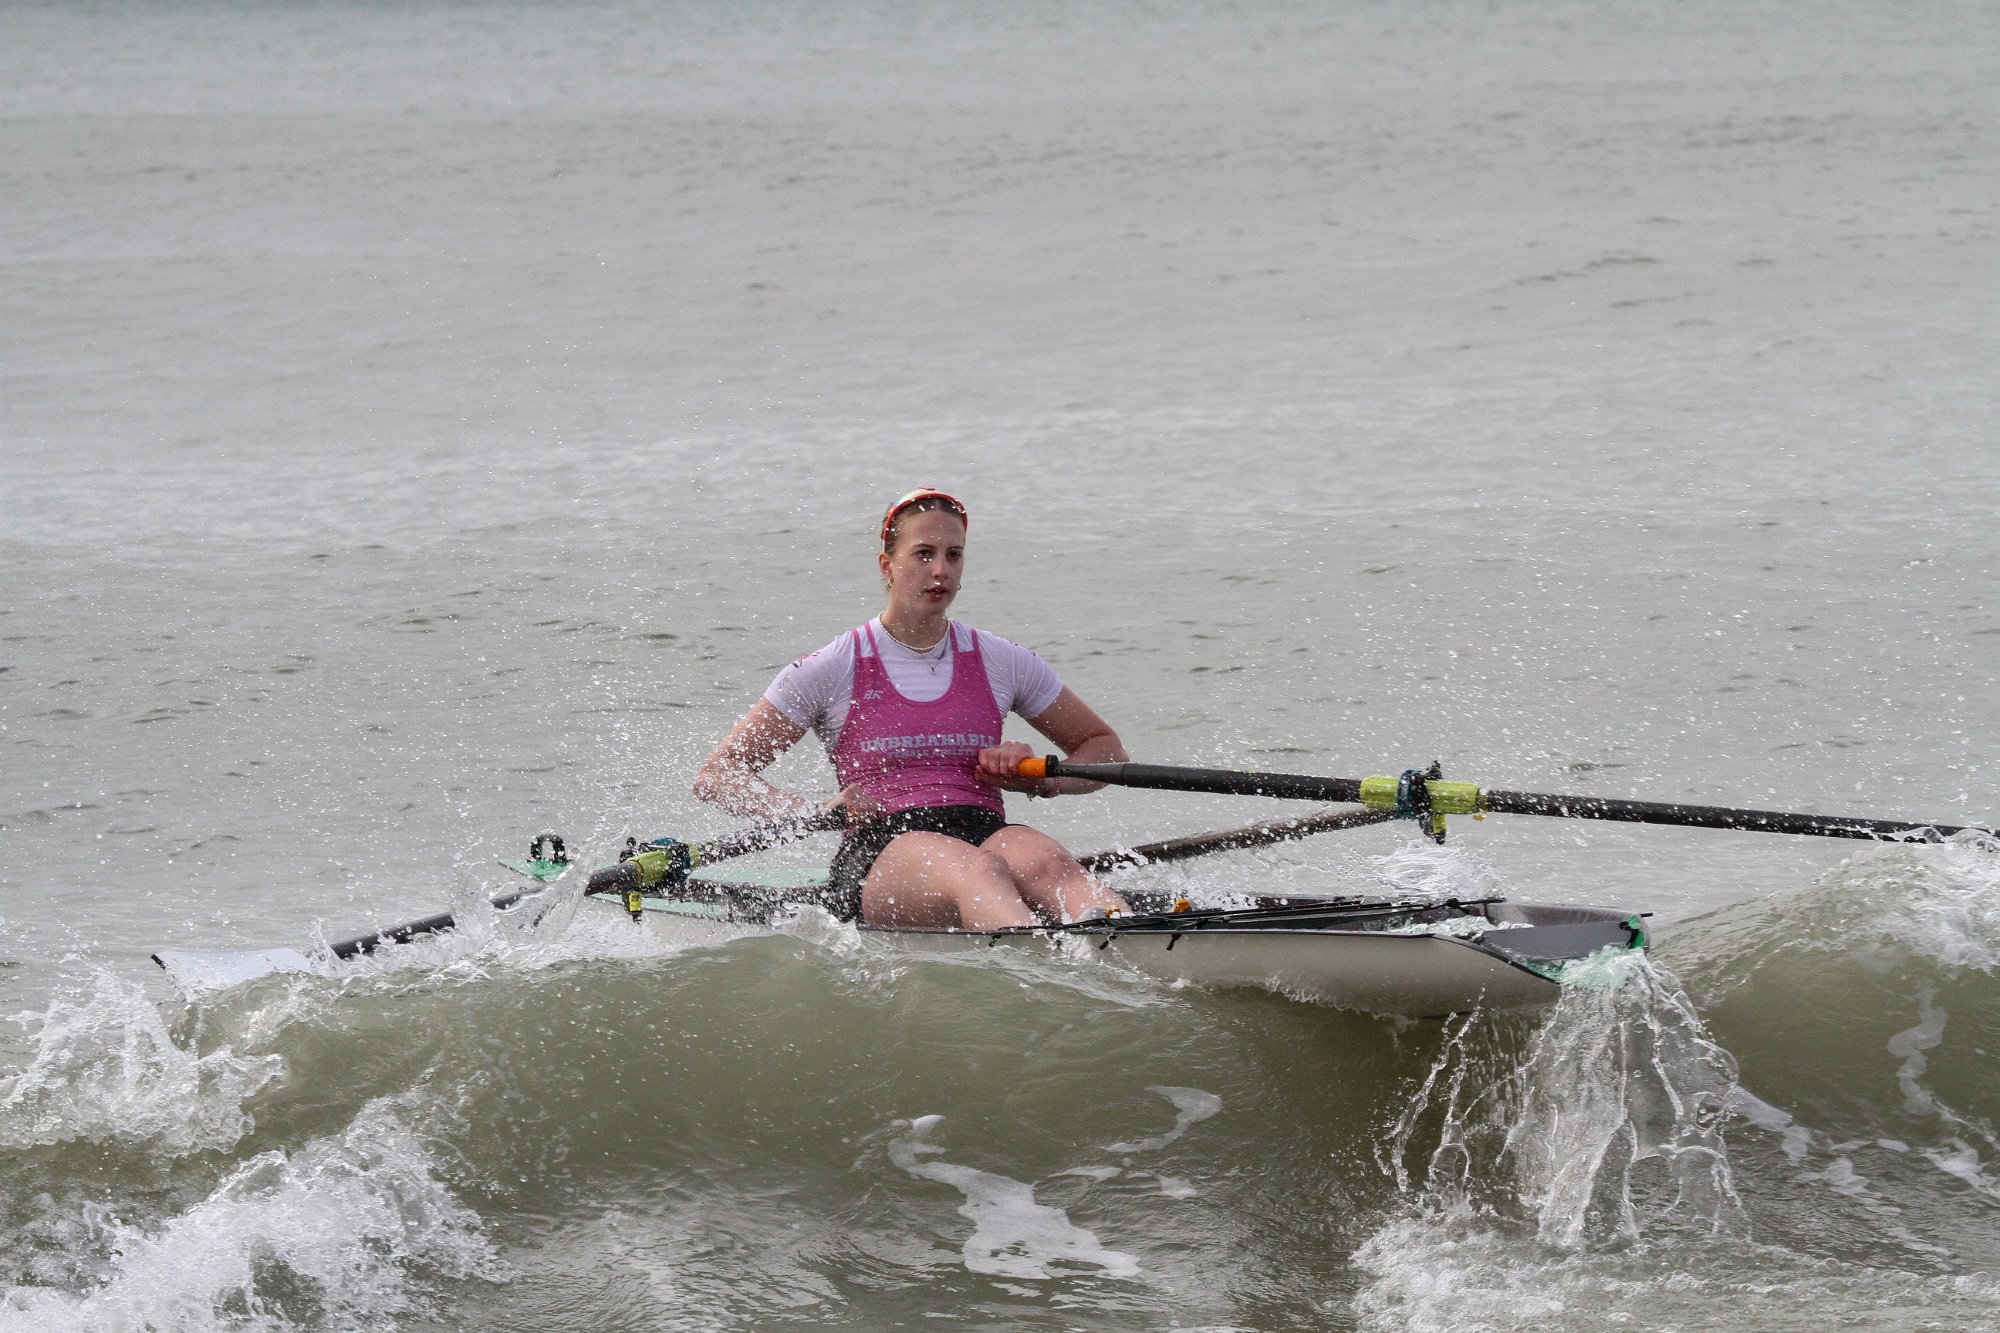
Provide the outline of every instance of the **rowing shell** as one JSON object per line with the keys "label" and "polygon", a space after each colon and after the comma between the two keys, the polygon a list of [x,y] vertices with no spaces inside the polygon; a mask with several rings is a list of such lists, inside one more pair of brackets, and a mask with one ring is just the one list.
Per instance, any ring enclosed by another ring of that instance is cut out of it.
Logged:
{"label": "rowing shell", "polygon": [[[1439,903],[1357,898],[1256,897],[1237,907],[1175,911],[1172,897],[1143,891],[1126,891],[1134,914],[1051,929],[1008,928],[985,931],[856,925],[861,934],[922,950],[957,951],[996,947],[1061,947],[1066,937],[1157,978],[1209,988],[1260,988],[1305,1001],[1385,1016],[1434,1017],[1477,1010],[1512,1010],[1552,1004],[1575,965],[1607,949],[1622,952],[1648,944],[1642,920],[1629,912],[1606,908],[1515,903],[1499,898]],[[638,923],[676,945],[713,942],[757,932],[825,902],[825,877],[801,872],[761,872],[718,868],[690,879],[669,897],[644,897]],[[621,897],[589,895],[585,911],[624,916],[629,908]]]}
{"label": "rowing shell", "polygon": [[[1644,949],[1648,941],[1641,917],[1615,909],[1514,903],[1500,898],[1435,902],[1371,898],[1246,897],[1229,907],[1190,909],[1184,901],[1146,890],[1126,890],[1131,915],[1048,927],[974,931],[856,925],[861,934],[913,949],[955,951],[1000,947],[1084,948],[1166,980],[1216,988],[1260,988],[1298,999],[1374,1014],[1420,1018],[1548,1005],[1581,976],[1577,965],[1600,954]],[[642,896],[634,921],[674,944],[713,944],[771,929],[802,912],[824,911],[830,899],[822,873],[710,869],[685,879],[663,896]],[[152,956],[191,994],[279,973],[337,976],[343,960],[454,926],[448,913],[306,951],[286,948],[219,952],[160,951]],[[539,915],[554,904],[555,887],[504,894],[491,905]],[[624,893],[585,893],[582,912],[622,918],[631,911]],[[567,862],[536,860],[504,863],[537,880],[560,879],[570,868]]]}

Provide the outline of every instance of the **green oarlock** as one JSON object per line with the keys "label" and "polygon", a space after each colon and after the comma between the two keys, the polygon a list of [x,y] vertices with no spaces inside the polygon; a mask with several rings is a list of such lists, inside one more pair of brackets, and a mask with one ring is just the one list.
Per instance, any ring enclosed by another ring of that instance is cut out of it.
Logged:
{"label": "green oarlock", "polygon": [[[1477,783],[1432,779],[1427,782],[1431,811],[1436,814],[1466,814],[1479,813],[1485,809],[1481,790]],[[1370,809],[1396,812],[1400,778],[1387,776],[1372,776],[1361,779],[1361,802]]]}
{"label": "green oarlock", "polygon": [[1394,777],[1372,776],[1361,779],[1361,801],[1367,808],[1392,812],[1396,810],[1399,779]]}
{"label": "green oarlock", "polygon": [[627,863],[636,870],[639,886],[643,888],[653,888],[665,883],[674,872],[674,858],[670,851],[661,849],[641,852],[632,856]]}
{"label": "green oarlock", "polygon": [[1433,812],[1444,814],[1478,814],[1485,809],[1481,788],[1475,783],[1432,779],[1427,784]]}

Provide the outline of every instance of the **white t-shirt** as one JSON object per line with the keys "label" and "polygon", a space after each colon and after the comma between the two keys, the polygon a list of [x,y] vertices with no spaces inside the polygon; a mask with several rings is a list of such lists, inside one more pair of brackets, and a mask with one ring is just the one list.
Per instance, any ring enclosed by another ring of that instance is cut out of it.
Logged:
{"label": "white t-shirt", "polygon": [[[1065,687],[1051,667],[1031,649],[951,620],[950,646],[940,657],[938,648],[924,654],[913,653],[887,634],[878,618],[870,622],[888,680],[905,698],[926,703],[942,697],[949,687],[958,652],[970,651],[975,635],[996,705],[1003,717],[1010,711],[1032,719],[1052,705]],[[782,669],[763,697],[796,725],[812,729],[830,751],[834,747],[853,701],[855,635],[846,631],[828,645]],[[867,633],[860,636],[862,653],[872,652]]]}

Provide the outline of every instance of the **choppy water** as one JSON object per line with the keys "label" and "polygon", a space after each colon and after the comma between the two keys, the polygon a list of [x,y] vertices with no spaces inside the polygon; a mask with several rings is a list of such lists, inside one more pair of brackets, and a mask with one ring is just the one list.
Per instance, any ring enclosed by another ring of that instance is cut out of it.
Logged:
{"label": "choppy water", "polygon": [[[1,1328],[1587,1328],[2000,1328],[1999,872],[1990,853],[1504,819],[1461,823],[1442,857],[1380,828],[1175,870],[1189,888],[1361,886],[1386,874],[1656,912],[1653,967],[1533,1018],[1397,1025],[1256,996],[1180,992],[1082,959],[924,959],[820,930],[673,954],[583,922],[476,926],[333,980],[292,977],[183,998],[145,958],[153,948],[294,944],[476,902],[529,832],[560,827],[582,846],[727,827],[684,795],[694,763],[778,665],[872,610],[871,515],[910,484],[945,484],[974,509],[965,616],[1038,646],[1145,758],[1361,775],[1430,760],[1489,785],[1989,823],[2000,816],[1996,501],[1995,11],[1980,5],[1441,3],[1414,5],[7,5],[0,16],[0,948]],[[1256,802],[1127,791],[1034,812],[1080,850],[1271,815]],[[804,752],[784,780],[827,785]]]}

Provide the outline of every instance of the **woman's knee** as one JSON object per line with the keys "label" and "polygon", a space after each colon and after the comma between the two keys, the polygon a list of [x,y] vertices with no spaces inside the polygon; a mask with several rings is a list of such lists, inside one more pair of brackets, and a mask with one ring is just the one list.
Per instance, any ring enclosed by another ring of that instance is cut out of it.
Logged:
{"label": "woman's knee", "polygon": [[1021,896],[1006,860],[996,853],[982,848],[961,844],[965,853],[951,869],[945,891],[958,904],[962,916],[969,919],[980,914],[981,910],[1022,905]]}
{"label": "woman's knee", "polygon": [[1009,839],[997,852],[1004,868],[1017,883],[1051,883],[1082,874],[1081,867],[1070,853],[1055,840],[1031,830],[1022,829],[1019,834]]}
{"label": "woman's knee", "polygon": [[996,851],[983,847],[972,847],[971,867],[976,869],[980,876],[1002,883],[1011,884],[1013,879],[1008,861]]}

